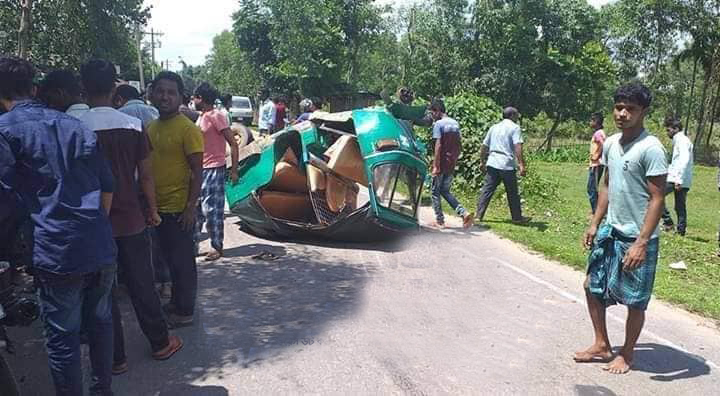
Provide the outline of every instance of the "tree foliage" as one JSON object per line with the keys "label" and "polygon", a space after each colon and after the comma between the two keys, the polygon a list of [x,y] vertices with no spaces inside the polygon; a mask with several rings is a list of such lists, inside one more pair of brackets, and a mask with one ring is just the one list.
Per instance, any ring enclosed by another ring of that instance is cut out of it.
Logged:
{"label": "tree foliage", "polygon": [[305,96],[331,93],[342,89],[346,86],[355,86],[360,53],[376,34],[380,21],[379,10],[371,0],[322,0],[309,2],[300,0],[241,0],[238,11],[234,14],[234,30],[241,53],[246,56],[264,87],[286,92],[296,92]]}
{"label": "tree foliage", "polygon": [[[143,0],[45,0],[32,2],[32,23],[30,49],[30,58],[39,69],[46,70],[57,68],[76,68],[84,61],[92,57],[109,59],[120,66],[122,70],[138,75],[135,71],[137,64],[137,47],[134,40],[135,26],[144,24],[149,16],[149,9],[143,6]],[[9,35],[0,42],[0,52],[8,54],[16,52],[18,44],[16,33],[19,27],[20,13],[20,0],[3,0],[0,9],[0,29]]]}

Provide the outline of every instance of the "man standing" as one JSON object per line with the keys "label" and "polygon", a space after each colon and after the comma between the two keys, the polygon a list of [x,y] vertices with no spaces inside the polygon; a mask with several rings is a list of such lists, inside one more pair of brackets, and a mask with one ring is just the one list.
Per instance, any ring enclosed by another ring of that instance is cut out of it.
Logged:
{"label": "man standing", "polygon": [[165,71],[158,74],[152,84],[151,101],[159,112],[159,119],[150,123],[148,133],[153,149],[151,156],[158,210],[162,221],[157,230],[159,248],[169,268],[172,282],[172,287],[170,303],[163,307],[168,315],[169,325],[173,327],[187,326],[192,324],[197,290],[197,272],[194,247],[194,233],[197,204],[200,195],[202,176],[203,150],[203,139],[201,130],[179,111],[184,85],[181,77],[175,73]]}
{"label": "man standing", "polygon": [[590,126],[593,132],[590,148],[590,160],[587,185],[587,192],[590,202],[592,214],[596,211],[598,195],[598,186],[604,171],[604,167],[600,162],[602,155],[603,145],[606,138],[606,135],[603,129],[603,114],[599,112],[592,114],[590,122]]}
{"label": "man standing", "polygon": [[81,327],[87,336],[92,370],[90,390],[92,394],[110,395],[113,337],[110,293],[115,274],[116,248],[107,214],[112,203],[113,181],[112,173],[97,145],[97,135],[77,119],[29,100],[32,90],[35,71],[30,62],[14,57],[0,57],[0,107],[9,112],[0,117],[0,195],[10,194],[20,196],[24,209],[29,212],[34,228],[33,262],[51,372],[57,395],[83,395],[83,386],[80,341]]}
{"label": "man standing", "polygon": [[64,112],[77,118],[89,110],[89,106],[82,101],[82,89],[79,81],[75,74],[66,70],[57,70],[50,73],[41,81],[38,93],[39,99],[49,107],[58,111]]}
{"label": "man standing", "polygon": [[272,134],[274,130],[275,120],[276,116],[276,112],[275,103],[271,100],[267,91],[262,91],[260,96],[262,100],[264,100],[261,106],[258,118],[258,127],[260,135],[265,135]]}
{"label": "man standing", "polygon": [[[592,249],[588,261],[587,278],[584,285],[589,313],[593,324],[595,340],[593,345],[585,351],[575,353],[574,358],[577,362],[610,361],[603,369],[615,374],[626,374],[632,367],[635,345],[644,325],[645,313],[653,289],[658,252],[659,221],[664,207],[664,193],[667,171],[667,162],[662,144],[644,128],[644,120],[652,100],[649,89],[637,82],[619,87],[614,94],[614,118],[616,125],[622,132],[608,138],[603,147],[602,163],[607,169],[603,188],[599,193],[598,207],[584,238],[585,247]],[[606,307],[618,303],[626,305],[628,309],[624,346],[614,358],[606,327]],[[600,226],[607,214],[607,220]]]}
{"label": "man standing", "polygon": [[115,96],[113,100],[114,107],[118,109],[121,112],[141,120],[143,128],[146,129],[150,122],[156,120],[159,116],[157,109],[146,104],[141,98],[140,92],[134,87],[128,84],[124,84],[117,87]]}
{"label": "man standing", "polygon": [[311,114],[317,110],[317,108],[313,101],[309,98],[304,98],[306,99],[301,100],[299,104],[300,109],[301,113],[296,119],[293,124],[297,124],[309,120]]}
{"label": "man standing", "polygon": [[284,97],[280,96],[274,100],[275,104],[275,116],[274,127],[276,131],[281,130],[285,128],[285,122],[287,109],[286,106],[286,101]]}
{"label": "man standing", "polygon": [[457,121],[447,116],[443,100],[436,99],[431,103],[430,110],[434,123],[432,136],[435,141],[434,158],[432,168],[432,204],[436,218],[435,226],[440,229],[444,228],[444,216],[441,203],[443,197],[462,219],[464,228],[470,227],[474,218],[473,214],[467,212],[450,191],[456,163],[461,151],[461,140],[460,127]]}
{"label": "man standing", "polygon": [[523,156],[523,140],[520,127],[517,123],[520,115],[517,109],[510,107],[503,109],[503,121],[492,126],[485,137],[481,151],[481,170],[486,173],[483,189],[478,200],[478,219],[482,221],[492,197],[501,181],[505,187],[513,224],[528,224],[531,219],[522,216],[521,204],[518,189],[518,183],[516,171],[518,165],[520,176],[525,176],[526,168]]}
{"label": "man standing", "polygon": [[201,110],[201,115],[197,122],[203,134],[204,140],[204,147],[201,196],[198,206],[198,217],[196,221],[196,233],[195,238],[197,251],[203,224],[207,223],[207,230],[210,237],[211,245],[214,251],[206,254],[206,261],[213,261],[222,258],[224,233],[225,183],[226,179],[226,144],[230,144],[231,154],[230,180],[234,185],[238,179],[238,145],[229,126],[226,114],[222,111],[214,108],[213,104],[217,98],[218,93],[209,83],[203,83],[195,89],[194,98],[196,109]]}
{"label": "man standing", "polygon": [[[687,194],[691,187],[693,174],[693,145],[691,141],[682,130],[682,124],[679,120],[673,119],[667,119],[664,124],[666,128],[668,136],[672,141],[673,152],[671,163],[668,170],[667,183],[665,195],[674,192],[675,211],[677,215],[677,234],[683,236],[686,234],[687,222],[687,211],[686,206]],[[670,231],[675,227],[670,212],[665,208],[663,215],[663,226],[666,231]]]}
{"label": "man standing", "polygon": [[[150,144],[139,119],[127,115],[111,108],[115,89],[116,69],[112,63],[102,60],[92,60],[81,67],[81,75],[91,109],[79,119],[97,133],[99,147],[110,164],[115,180],[115,191],[110,214],[113,233],[118,250],[118,269],[123,272],[130,298],[141,328],[151,346],[153,359],[166,360],[182,347],[182,342],[178,336],[169,336],[160,301],[154,287],[150,243],[146,229],[146,222],[154,226],[159,225],[161,220],[157,210],[150,158]],[[113,298],[114,348],[113,374],[121,374],[128,370],[125,352],[122,319],[116,302]],[[139,178],[139,185],[148,205],[147,213],[143,215],[136,173]]]}

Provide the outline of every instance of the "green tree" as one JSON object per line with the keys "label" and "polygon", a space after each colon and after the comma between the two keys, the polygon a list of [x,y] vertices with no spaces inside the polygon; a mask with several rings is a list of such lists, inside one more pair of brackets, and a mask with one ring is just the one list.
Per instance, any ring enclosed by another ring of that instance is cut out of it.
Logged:
{"label": "green tree", "polygon": [[240,10],[234,14],[234,31],[239,48],[258,75],[262,86],[287,92],[296,92],[303,96],[322,95],[354,88],[358,73],[359,55],[364,47],[376,33],[379,24],[378,9],[371,0],[323,0],[310,2],[298,0],[240,0]]}
{"label": "green tree", "polygon": [[248,62],[246,54],[242,52],[237,43],[234,34],[229,31],[225,31],[213,38],[213,48],[208,56],[203,69],[200,73],[190,67],[183,69],[185,77],[195,81],[206,80],[210,82],[222,92],[241,95],[253,96],[260,87],[261,81],[258,77],[252,65]]}
{"label": "green tree", "polygon": [[[32,21],[30,48],[30,60],[43,71],[55,68],[76,68],[88,58],[95,57],[108,59],[119,65],[122,71],[137,74],[134,70],[137,65],[137,49],[134,38],[135,26],[144,23],[150,15],[142,0],[97,0],[93,1],[73,0],[48,0],[33,2],[31,11]],[[0,21],[5,32],[10,34],[0,42],[0,51],[4,53],[15,53],[17,46],[17,35],[10,32],[16,32],[19,27],[19,14],[20,8],[18,0],[4,0],[0,9]]]}

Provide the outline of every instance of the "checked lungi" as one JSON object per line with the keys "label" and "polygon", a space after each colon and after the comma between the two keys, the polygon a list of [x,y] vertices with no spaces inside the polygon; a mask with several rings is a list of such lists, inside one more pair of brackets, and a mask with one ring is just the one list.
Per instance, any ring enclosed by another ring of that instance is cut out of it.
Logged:
{"label": "checked lungi", "polygon": [[225,167],[216,167],[203,169],[201,194],[198,207],[195,229],[195,237],[196,247],[200,240],[203,225],[206,224],[206,228],[209,235],[212,247],[221,253],[223,249],[224,231],[225,184],[226,176],[226,171]]}
{"label": "checked lungi", "polygon": [[588,259],[588,288],[592,295],[607,306],[619,303],[638,310],[646,310],[651,297],[654,283],[658,254],[659,238],[653,238],[648,242],[645,262],[632,271],[624,271],[623,266],[623,258],[635,239],[626,237],[610,226],[605,224],[598,230],[594,244]]}

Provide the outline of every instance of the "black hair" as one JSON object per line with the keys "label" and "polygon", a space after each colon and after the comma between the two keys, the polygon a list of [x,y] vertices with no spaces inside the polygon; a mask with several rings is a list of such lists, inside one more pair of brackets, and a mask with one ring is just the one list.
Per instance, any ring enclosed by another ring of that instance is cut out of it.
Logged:
{"label": "black hair", "polygon": [[664,122],[664,125],[666,128],[669,127],[680,130],[684,129],[683,128],[682,122],[678,118],[672,117],[667,117]]}
{"label": "black hair", "polygon": [[206,82],[203,82],[195,89],[194,94],[196,97],[200,97],[204,102],[208,104],[213,105],[218,98],[219,97],[219,93],[213,86]]}
{"label": "black hair", "polygon": [[230,94],[224,94],[226,95],[222,95],[220,99],[221,99],[222,103],[226,108],[230,108],[232,104],[232,95]]}
{"label": "black hair", "polygon": [[181,96],[185,90],[183,81],[181,76],[174,72],[168,71],[162,71],[156,75],[155,79],[152,81],[151,85],[155,86],[154,85],[161,80],[166,80],[177,83],[178,92]]}
{"label": "black hair", "polygon": [[519,115],[519,111],[514,107],[510,106],[503,108],[503,119],[511,119],[516,116]]}
{"label": "black hair", "polygon": [[604,122],[604,116],[602,112],[596,112],[591,115],[591,120],[595,121],[600,127],[602,127]]}
{"label": "black hair", "polygon": [[38,96],[43,97],[48,93],[54,91],[64,91],[74,97],[79,97],[82,91],[82,87],[76,74],[68,70],[55,70],[50,73],[41,81],[39,89]]}
{"label": "black hair", "polygon": [[128,84],[124,84],[116,87],[116,95],[121,97],[126,100],[135,100],[140,98],[141,96],[140,92],[134,87]]}
{"label": "black hair", "polygon": [[433,111],[439,111],[443,113],[447,112],[446,111],[446,108],[443,100],[441,99],[433,99],[430,105],[430,110]]}
{"label": "black hair", "polygon": [[89,96],[104,95],[109,94],[115,86],[117,76],[117,72],[114,64],[108,61],[100,59],[93,59],[82,65],[80,71],[82,82],[86,92]]}
{"label": "black hair", "polygon": [[12,57],[0,57],[0,98],[9,99],[13,99],[27,97],[31,95],[33,90],[33,80],[36,74],[36,70],[31,63],[18,57],[10,56]]}
{"label": "black hair", "polygon": [[622,101],[626,101],[634,103],[646,108],[650,106],[652,102],[652,95],[649,89],[644,85],[638,82],[632,82],[618,87],[614,94],[614,102],[617,103]]}
{"label": "black hair", "polygon": [[405,104],[411,104],[414,100],[414,92],[410,89],[405,87],[401,87],[398,91],[397,95],[400,101]]}

